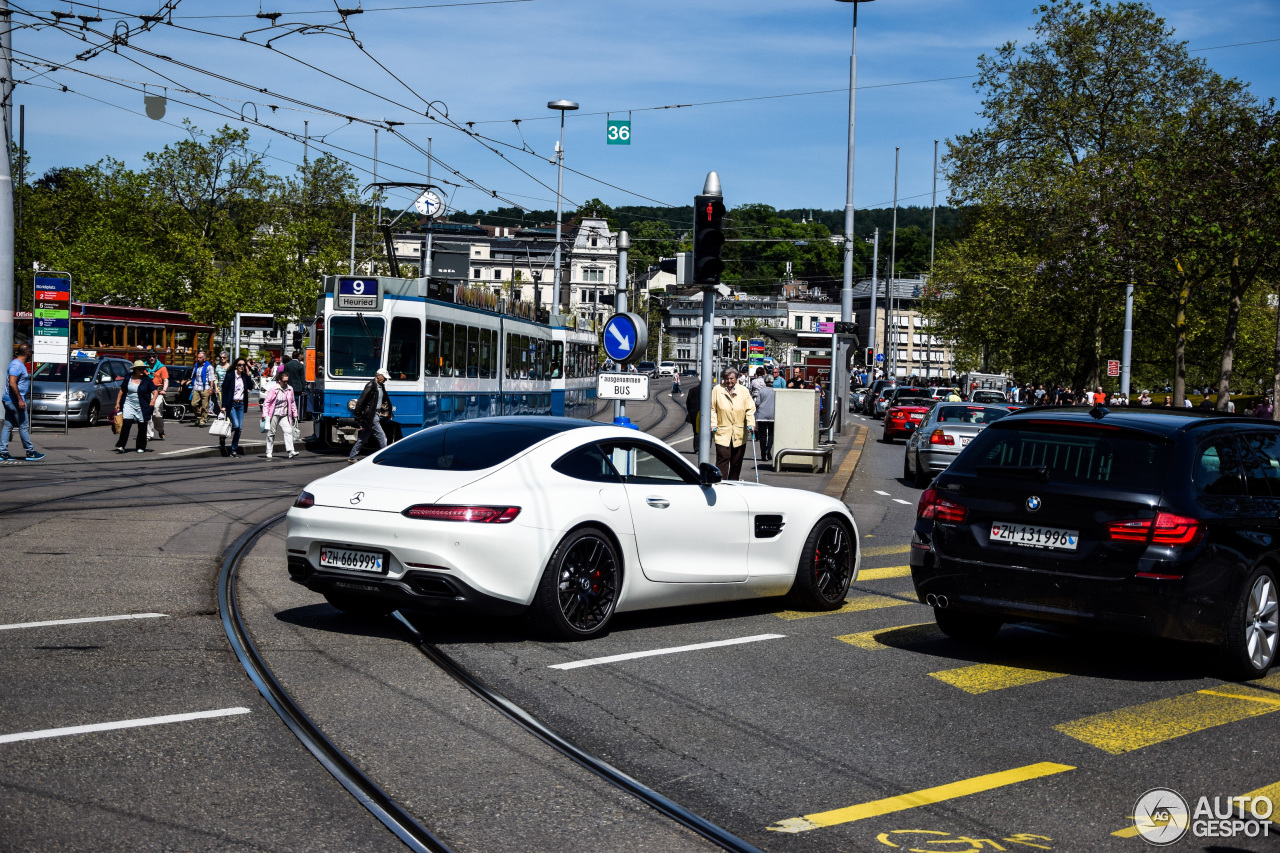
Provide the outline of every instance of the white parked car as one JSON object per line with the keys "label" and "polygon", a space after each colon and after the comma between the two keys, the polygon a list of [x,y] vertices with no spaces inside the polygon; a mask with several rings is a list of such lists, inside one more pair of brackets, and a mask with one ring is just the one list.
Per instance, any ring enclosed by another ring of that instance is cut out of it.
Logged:
{"label": "white parked car", "polygon": [[309,484],[288,513],[286,546],[290,576],[346,612],[385,613],[399,607],[467,610],[502,615],[528,614],[544,632],[562,638],[588,638],[604,632],[615,612],[679,605],[787,595],[791,607],[816,610],[839,609],[860,565],[858,530],[844,503],[814,492],[721,480],[714,466],[695,468],[667,445],[631,430],[574,419],[543,417],[500,417],[440,425],[409,436],[364,461]]}
{"label": "white parked car", "polygon": [[671,377],[676,375],[678,371],[677,366],[673,361],[664,361],[659,363],[658,376],[663,377]]}

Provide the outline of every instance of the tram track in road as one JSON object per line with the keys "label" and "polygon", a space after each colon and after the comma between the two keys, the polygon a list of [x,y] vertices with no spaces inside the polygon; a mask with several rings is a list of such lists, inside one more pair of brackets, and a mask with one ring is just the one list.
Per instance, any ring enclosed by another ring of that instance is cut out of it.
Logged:
{"label": "tram track in road", "polygon": [[[301,743],[357,801],[413,851],[448,853],[452,849],[421,820],[402,806],[334,743],[297,703],[273,672],[252,640],[238,602],[236,585],[239,568],[261,538],[286,517],[283,512],[266,519],[243,533],[225,552],[217,585],[218,606],[224,631],[240,663],[259,692]],[[392,616],[423,655],[451,678],[526,731],[599,778],[722,849],[736,853],[762,853],[757,848],[620,771],[602,759],[570,741],[512,701],[492,689],[429,640],[399,611]]]}

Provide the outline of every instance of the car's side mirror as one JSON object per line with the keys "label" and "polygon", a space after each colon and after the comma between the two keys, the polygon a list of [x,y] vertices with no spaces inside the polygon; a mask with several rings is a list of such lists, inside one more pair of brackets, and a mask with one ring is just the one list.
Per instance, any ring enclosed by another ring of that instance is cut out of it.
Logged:
{"label": "car's side mirror", "polygon": [[700,463],[699,470],[699,479],[701,484],[705,486],[713,485],[721,482],[723,478],[719,468],[709,463]]}

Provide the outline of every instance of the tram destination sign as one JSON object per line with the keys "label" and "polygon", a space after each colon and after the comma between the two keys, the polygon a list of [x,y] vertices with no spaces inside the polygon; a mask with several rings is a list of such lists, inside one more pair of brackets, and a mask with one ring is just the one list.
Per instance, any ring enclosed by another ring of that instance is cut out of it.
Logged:
{"label": "tram destination sign", "polygon": [[647,374],[617,373],[598,373],[597,398],[604,400],[645,401],[649,399],[649,392],[650,378]]}
{"label": "tram destination sign", "polygon": [[333,306],[335,310],[358,311],[379,311],[382,306],[382,292],[380,280],[375,277],[339,277]]}

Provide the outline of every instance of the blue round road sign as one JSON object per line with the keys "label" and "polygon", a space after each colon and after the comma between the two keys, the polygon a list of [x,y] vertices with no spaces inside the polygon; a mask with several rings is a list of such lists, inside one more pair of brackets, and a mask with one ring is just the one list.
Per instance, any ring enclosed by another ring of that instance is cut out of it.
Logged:
{"label": "blue round road sign", "polygon": [[603,341],[606,353],[612,360],[627,363],[640,346],[640,333],[633,315],[626,313],[612,315],[603,328]]}
{"label": "blue round road sign", "polygon": [[884,361],[884,353],[877,353],[875,357],[875,361],[879,363]]}

